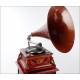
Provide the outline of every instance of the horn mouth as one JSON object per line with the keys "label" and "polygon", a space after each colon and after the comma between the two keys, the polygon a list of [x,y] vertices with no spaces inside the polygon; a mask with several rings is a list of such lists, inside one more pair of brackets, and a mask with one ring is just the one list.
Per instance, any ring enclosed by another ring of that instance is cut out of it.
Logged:
{"label": "horn mouth", "polygon": [[51,7],[48,14],[48,20],[47,21],[48,27],[50,38],[56,49],[57,49],[61,52],[66,53],[70,51],[72,47],[74,42],[75,34],[73,22],[71,16],[68,11],[64,6],[57,6],[55,7]]}

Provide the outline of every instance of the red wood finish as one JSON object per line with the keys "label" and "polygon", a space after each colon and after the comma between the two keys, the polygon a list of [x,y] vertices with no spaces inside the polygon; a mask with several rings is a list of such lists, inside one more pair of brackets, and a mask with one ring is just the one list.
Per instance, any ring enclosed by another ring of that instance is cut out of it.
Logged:
{"label": "red wood finish", "polygon": [[29,54],[25,56],[23,55],[26,53],[21,52],[18,57],[17,61],[19,72],[19,73],[24,74],[51,74],[54,73],[52,74],[57,73],[55,72],[59,70],[57,69],[51,54],[50,53],[42,54],[35,55]]}

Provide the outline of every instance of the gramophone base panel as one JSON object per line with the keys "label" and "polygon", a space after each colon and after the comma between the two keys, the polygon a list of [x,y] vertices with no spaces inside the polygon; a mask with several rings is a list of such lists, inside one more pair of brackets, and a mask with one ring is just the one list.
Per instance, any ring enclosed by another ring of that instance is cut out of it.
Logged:
{"label": "gramophone base panel", "polygon": [[50,52],[46,50],[42,53],[33,53],[29,52],[31,53],[26,53],[26,49],[27,51],[26,47],[25,49],[21,49],[20,52],[20,53],[17,60],[18,68],[18,73],[21,74],[56,74],[56,70],[57,71],[59,70],[57,69],[54,61],[52,56],[52,52],[51,54]]}

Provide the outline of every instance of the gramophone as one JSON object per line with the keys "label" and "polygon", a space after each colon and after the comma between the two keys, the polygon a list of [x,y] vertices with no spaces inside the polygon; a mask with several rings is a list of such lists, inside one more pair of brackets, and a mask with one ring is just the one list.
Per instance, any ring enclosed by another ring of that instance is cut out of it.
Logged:
{"label": "gramophone", "polygon": [[40,29],[36,31],[31,33],[27,38],[28,42],[28,47],[26,48],[22,48],[20,51],[20,53],[17,60],[18,68],[18,73],[21,74],[19,73],[28,74],[57,74],[55,73],[59,70],[56,66],[55,61],[54,63],[54,58],[52,56],[53,53],[49,51],[42,46],[42,43],[39,43],[34,46],[29,45],[31,44],[31,37],[42,37],[48,39],[50,39],[52,43],[58,51],[62,52],[63,53],[68,53],[71,49],[73,45],[74,41],[75,34],[73,22],[71,16],[68,11],[64,6],[54,6],[54,7],[52,6],[49,10],[47,20],[47,25],[42,26]]}

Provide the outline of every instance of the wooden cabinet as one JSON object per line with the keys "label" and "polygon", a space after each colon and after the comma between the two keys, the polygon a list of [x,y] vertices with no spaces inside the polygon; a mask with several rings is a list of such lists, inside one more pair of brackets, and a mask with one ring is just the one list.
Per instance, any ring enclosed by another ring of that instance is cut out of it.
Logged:
{"label": "wooden cabinet", "polygon": [[57,71],[59,70],[57,69],[54,61],[51,53],[47,52],[43,54],[39,54],[35,55],[30,53],[26,54],[25,49],[21,49],[20,53],[17,60],[18,68],[18,73],[21,74],[19,73],[28,74],[55,74],[56,72]]}

